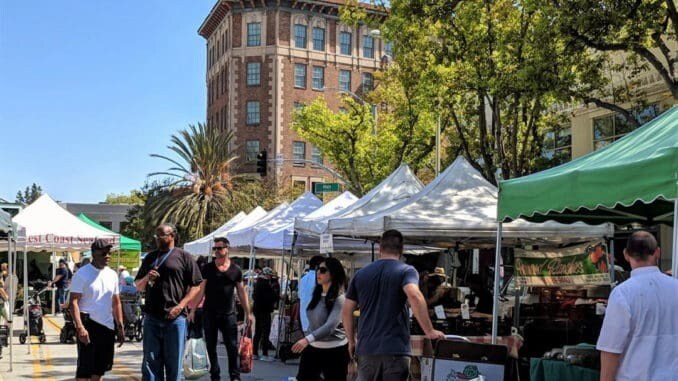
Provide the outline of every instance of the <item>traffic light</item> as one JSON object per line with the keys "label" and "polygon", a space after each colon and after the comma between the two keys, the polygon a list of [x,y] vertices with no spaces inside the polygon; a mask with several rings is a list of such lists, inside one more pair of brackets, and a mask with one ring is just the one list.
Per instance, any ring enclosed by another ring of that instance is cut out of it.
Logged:
{"label": "traffic light", "polygon": [[256,163],[257,168],[256,171],[262,176],[266,176],[267,170],[267,153],[264,149],[264,151],[260,151],[260,152],[257,156],[257,165]]}

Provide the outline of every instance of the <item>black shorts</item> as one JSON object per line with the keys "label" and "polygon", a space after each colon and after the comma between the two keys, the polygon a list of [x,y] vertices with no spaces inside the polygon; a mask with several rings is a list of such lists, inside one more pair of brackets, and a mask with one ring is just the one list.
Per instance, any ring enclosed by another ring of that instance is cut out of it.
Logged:
{"label": "black shorts", "polygon": [[82,322],[89,335],[90,343],[86,345],[78,339],[78,359],[76,373],[76,378],[89,378],[94,375],[101,376],[107,371],[112,369],[114,353],[115,337],[115,331],[90,319],[88,314],[81,314]]}

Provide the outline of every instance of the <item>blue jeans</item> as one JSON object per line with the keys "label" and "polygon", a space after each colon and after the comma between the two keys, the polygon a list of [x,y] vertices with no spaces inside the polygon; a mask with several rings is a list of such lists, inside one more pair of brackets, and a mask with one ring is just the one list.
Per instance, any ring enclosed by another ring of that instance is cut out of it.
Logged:
{"label": "blue jeans", "polygon": [[56,312],[61,312],[62,310],[61,305],[65,303],[66,299],[66,292],[65,288],[59,286],[56,290],[56,297],[55,295],[56,303],[55,308]]}
{"label": "blue jeans", "polygon": [[186,330],[187,326],[185,317],[181,316],[172,321],[170,320],[159,319],[146,315],[144,319],[143,351],[142,376],[142,381],[180,381],[182,378],[183,358],[186,336]]}

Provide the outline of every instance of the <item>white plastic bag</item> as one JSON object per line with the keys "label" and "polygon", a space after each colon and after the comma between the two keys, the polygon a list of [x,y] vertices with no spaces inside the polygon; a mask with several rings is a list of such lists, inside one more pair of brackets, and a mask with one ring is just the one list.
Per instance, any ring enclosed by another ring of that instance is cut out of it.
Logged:
{"label": "white plastic bag", "polygon": [[183,374],[186,379],[196,379],[208,374],[210,367],[210,362],[207,353],[205,342],[203,338],[192,338],[187,341],[183,362]]}

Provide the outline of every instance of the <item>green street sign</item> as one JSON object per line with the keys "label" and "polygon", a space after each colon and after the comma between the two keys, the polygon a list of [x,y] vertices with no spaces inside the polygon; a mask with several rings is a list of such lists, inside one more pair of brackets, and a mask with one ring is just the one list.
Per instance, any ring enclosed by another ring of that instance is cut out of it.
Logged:
{"label": "green street sign", "polygon": [[315,183],[314,186],[314,193],[340,192],[339,191],[339,184],[337,183]]}

